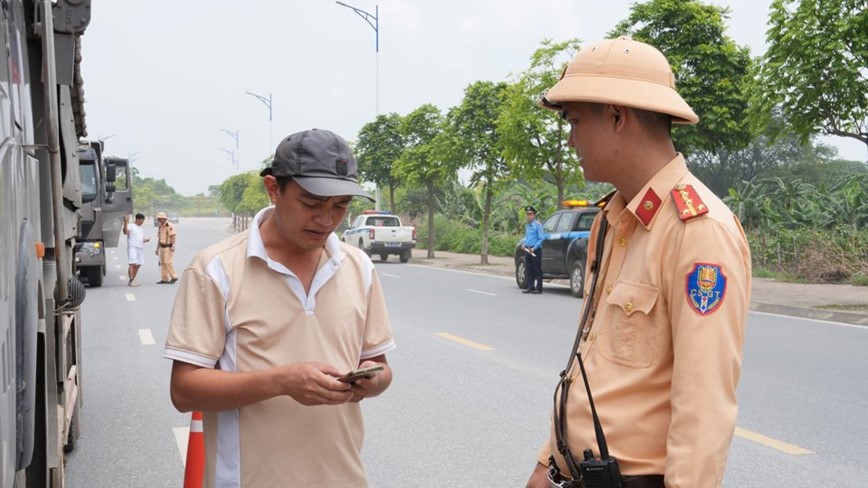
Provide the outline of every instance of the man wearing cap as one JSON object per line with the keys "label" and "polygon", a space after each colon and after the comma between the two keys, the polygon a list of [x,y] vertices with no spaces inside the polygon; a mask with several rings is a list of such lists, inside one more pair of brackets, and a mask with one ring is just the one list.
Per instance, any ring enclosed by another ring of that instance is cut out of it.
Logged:
{"label": "man wearing cap", "polygon": [[[381,286],[371,260],[362,251],[341,242],[333,232],[345,216],[353,195],[371,199],[357,183],[357,163],[345,141],[330,131],[313,129],[288,136],[278,146],[271,167],[260,173],[272,205],[257,213],[248,230],[199,252],[185,272],[175,302],[164,356],[174,361],[171,382],[172,403],[181,411],[203,411],[206,448],[206,487],[300,486],[311,487],[367,487],[367,481],[360,457],[364,428],[359,402],[382,393],[391,383],[392,373],[385,356],[395,345]],[[337,379],[352,369],[381,366],[381,372],[348,383]]]}
{"label": "man wearing cap", "polygon": [[688,171],[684,158],[675,150],[670,134],[670,123],[695,124],[699,119],[676,91],[673,74],[666,58],[654,47],[622,37],[585,46],[571,61],[560,81],[543,96],[542,106],[560,112],[571,125],[569,144],[575,148],[587,180],[612,183],[616,189],[593,225],[589,241],[587,286],[577,340],[555,395],[551,440],[542,448],[527,487],[581,486],[583,451],[589,448],[597,458],[601,452],[579,362],[581,359],[610,456],[617,459],[625,487],[703,488],[720,486],[737,416],[736,389],[740,374],[745,323],[750,297],[751,265],[748,245],[738,220],[720,200]]}
{"label": "man wearing cap", "polygon": [[525,267],[527,275],[527,287],[522,293],[541,294],[543,281],[541,265],[542,261],[542,243],[544,239],[544,232],[541,224],[536,218],[536,209],[532,206],[525,206],[526,221],[525,230],[525,236],[522,244],[522,248],[525,254]]}
{"label": "man wearing cap", "polygon": [[173,261],[175,250],[176,232],[173,224],[168,221],[167,213],[160,211],[156,217],[159,224],[158,229],[158,239],[156,253],[159,257],[161,276],[161,280],[156,284],[175,284],[178,280],[178,275],[173,266]]}

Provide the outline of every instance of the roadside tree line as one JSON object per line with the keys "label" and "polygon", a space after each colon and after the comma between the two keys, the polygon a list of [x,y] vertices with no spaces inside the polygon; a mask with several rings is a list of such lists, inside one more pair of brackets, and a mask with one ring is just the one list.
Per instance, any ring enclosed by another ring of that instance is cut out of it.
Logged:
{"label": "roadside tree line", "polygon": [[[838,160],[836,149],[814,142],[813,136],[828,135],[853,138],[868,144],[868,21],[864,0],[774,0],[770,7],[767,36],[768,52],[757,58],[725,33],[729,9],[695,0],[651,0],[634,4],[628,17],[613,27],[608,36],[628,35],[658,47],[672,63],[679,91],[700,117],[700,125],[675,127],[673,134],[678,150],[686,156],[690,168],[717,194],[728,199],[750,233],[757,266],[813,280],[867,275],[866,163]],[[567,146],[568,124],[555,113],[536,106],[543,91],[554,84],[581,43],[578,38],[562,41],[544,40],[531,57],[527,69],[502,81],[476,81],[469,84],[459,105],[443,110],[427,102],[406,114],[386,113],[361,127],[354,147],[363,180],[382,189],[383,207],[408,217],[419,226],[420,241],[432,258],[436,248],[479,253],[484,265],[490,253],[509,254],[522,228],[522,205],[532,204],[548,216],[567,198],[598,198],[610,188],[584,181],[575,153]],[[267,203],[259,177],[253,172],[232,177],[219,186],[220,201],[234,214],[247,217]],[[812,249],[820,253],[831,243],[842,243],[835,256],[816,261],[830,268],[807,278],[798,265]],[[351,215],[361,211],[367,203],[356,200]]]}

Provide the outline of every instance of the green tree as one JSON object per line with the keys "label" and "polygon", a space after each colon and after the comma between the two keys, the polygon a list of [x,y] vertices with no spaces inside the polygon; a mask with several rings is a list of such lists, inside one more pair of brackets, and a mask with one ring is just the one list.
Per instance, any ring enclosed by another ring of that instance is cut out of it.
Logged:
{"label": "green tree", "polygon": [[830,146],[804,141],[792,134],[780,135],[786,122],[779,116],[772,119],[772,125],[767,126],[765,130],[754,138],[744,149],[735,150],[721,149],[717,155],[706,152],[699,152],[692,157],[690,162],[692,171],[718,195],[723,195],[743,181],[774,176],[780,176],[786,179],[789,175],[802,177],[804,181],[820,181],[806,176],[814,169],[821,174],[831,169],[830,162],[834,160],[838,151]]}
{"label": "green tree", "polygon": [[503,100],[508,85],[502,82],[498,83],[479,81],[468,86],[465,90],[464,97],[460,105],[450,110],[447,119],[447,128],[445,133],[454,136],[447,148],[463,167],[469,167],[472,171],[470,182],[472,186],[479,188],[484,198],[482,218],[482,237],[480,263],[488,265],[490,220],[494,195],[511,176],[510,168],[503,154],[503,144],[496,128],[496,121],[503,108]]}
{"label": "green tree", "polygon": [[652,0],[634,4],[630,16],[615,27],[612,36],[631,35],[634,39],[650,44],[658,49],[667,57],[675,75],[678,92],[698,115],[701,122],[695,125],[678,125],[673,132],[676,147],[685,154],[705,152],[717,157],[722,150],[734,151],[745,147],[752,138],[746,114],[748,105],[746,91],[750,77],[751,58],[747,47],[738,46],[725,32],[729,9],[701,3],[697,0]]}
{"label": "green tree", "polygon": [[375,121],[364,125],[360,131],[355,148],[355,153],[359,164],[361,180],[371,181],[381,188],[388,185],[389,191],[389,209],[395,212],[395,191],[401,182],[392,172],[393,165],[399,158],[404,149],[404,141],[401,132],[402,117],[396,113],[391,113],[387,115],[379,115]]}
{"label": "green tree", "polygon": [[442,139],[436,139],[443,132],[443,117],[438,107],[426,103],[404,117],[401,126],[401,132],[406,145],[393,170],[396,176],[410,183],[422,185],[427,190],[428,230],[427,258],[434,258],[434,217],[436,205],[435,193],[438,185],[455,178],[458,167],[454,160],[447,157],[442,150],[447,143]]}
{"label": "green tree", "polygon": [[501,138],[504,154],[513,174],[520,174],[530,183],[544,181],[557,187],[558,202],[563,201],[565,188],[570,184],[582,185],[584,180],[575,153],[568,145],[569,126],[556,112],[539,108],[538,103],[543,92],[556,83],[569,60],[569,56],[580,48],[579,40],[574,39],[558,43],[545,39],[531,57],[530,67],[519,75],[513,84],[509,85],[504,94],[504,108],[497,118],[497,133]]}
{"label": "green tree", "polygon": [[239,228],[239,220],[240,208],[247,184],[247,175],[243,173],[230,176],[220,186],[219,200],[224,207],[233,214],[233,226],[237,231]]}
{"label": "green tree", "polygon": [[752,102],[756,108],[751,114],[758,127],[767,124],[773,109],[778,108],[794,132],[804,140],[816,133],[853,138],[868,145],[868,34],[868,11],[865,0],[774,0],[771,4],[767,35],[768,49],[756,70],[756,85],[762,89],[753,92]]}
{"label": "green tree", "polygon": [[242,195],[241,202],[237,208],[240,213],[253,216],[256,212],[271,204],[262,182],[262,177],[255,171],[251,171],[243,174],[245,186]]}

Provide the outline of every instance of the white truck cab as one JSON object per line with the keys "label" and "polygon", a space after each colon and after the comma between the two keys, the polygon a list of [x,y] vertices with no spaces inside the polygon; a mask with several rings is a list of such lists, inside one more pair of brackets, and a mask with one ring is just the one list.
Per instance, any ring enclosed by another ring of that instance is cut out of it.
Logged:
{"label": "white truck cab", "polygon": [[370,256],[376,254],[385,262],[390,254],[398,255],[402,263],[409,261],[411,251],[416,245],[416,232],[413,226],[403,226],[399,217],[387,211],[366,210],[354,220],[350,228],[345,231],[341,238],[345,242],[358,247]]}

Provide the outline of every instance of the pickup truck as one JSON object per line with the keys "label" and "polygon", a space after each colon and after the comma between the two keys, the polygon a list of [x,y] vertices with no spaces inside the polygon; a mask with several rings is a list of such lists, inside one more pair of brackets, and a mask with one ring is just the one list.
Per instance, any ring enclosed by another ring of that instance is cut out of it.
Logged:
{"label": "pickup truck", "polygon": [[405,263],[409,261],[411,255],[411,251],[416,245],[416,229],[411,226],[403,226],[399,218],[390,212],[378,211],[366,211],[354,220],[350,228],[343,233],[341,239],[348,244],[355,245],[369,255],[379,255],[381,261],[387,261],[389,255],[398,255],[401,262]]}
{"label": "pickup truck", "polygon": [[[543,229],[545,236],[542,246],[542,269],[543,279],[569,278],[572,296],[581,297],[584,292],[584,280],[587,255],[588,240],[592,223],[601,208],[585,201],[569,200],[564,202],[564,208],[556,212],[543,223]],[[521,239],[516,246],[514,256],[516,282],[519,288],[527,289],[527,273]]]}

